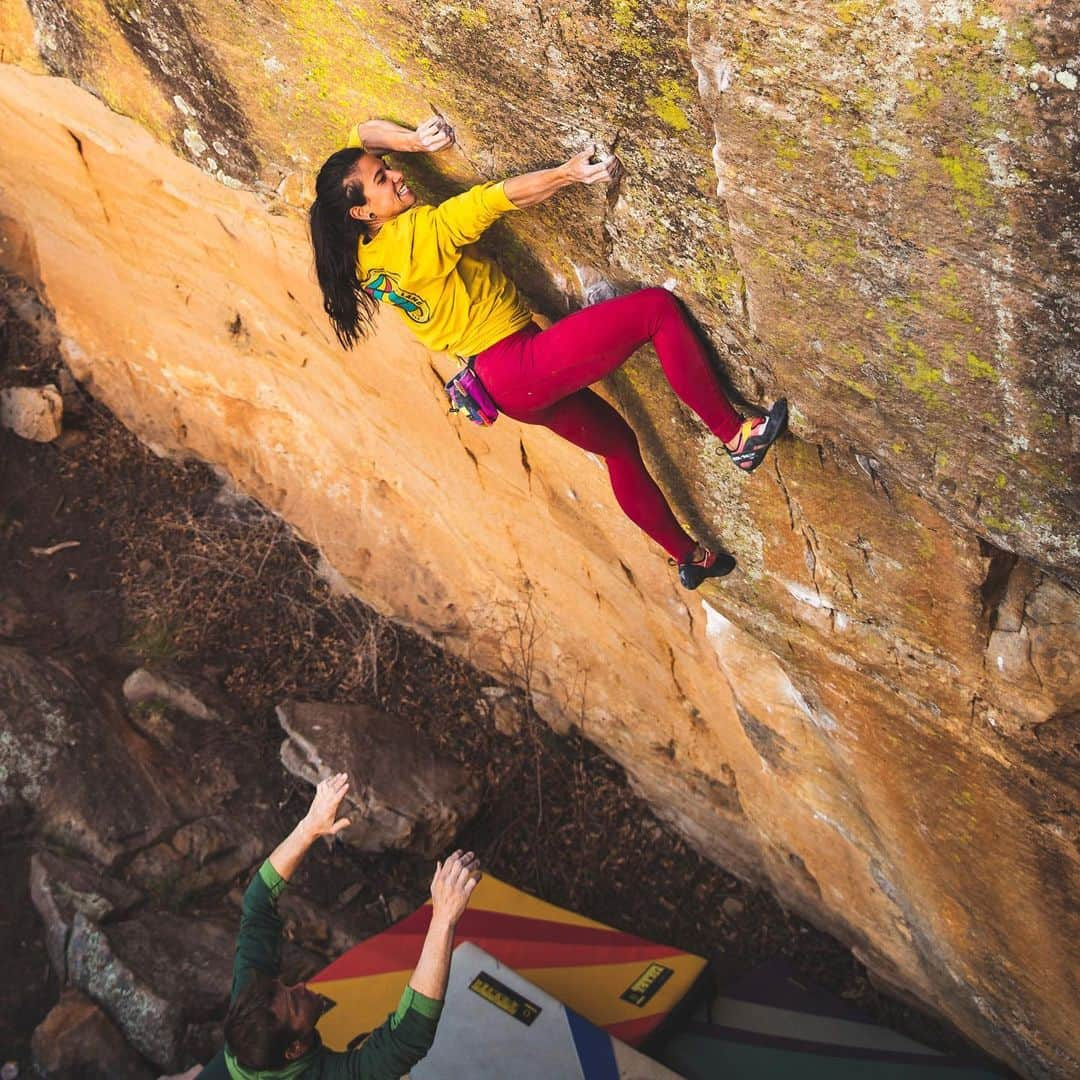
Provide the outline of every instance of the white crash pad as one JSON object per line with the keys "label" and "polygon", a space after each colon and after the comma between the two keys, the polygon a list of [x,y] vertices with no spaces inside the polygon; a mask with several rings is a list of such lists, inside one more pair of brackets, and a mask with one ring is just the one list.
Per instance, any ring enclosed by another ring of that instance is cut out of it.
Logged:
{"label": "white crash pad", "polygon": [[410,1073],[412,1080],[506,1079],[521,1080],[678,1080],[678,1075],[600,1029],[472,943],[462,943],[453,953],[448,991],[434,1044],[426,1057]]}

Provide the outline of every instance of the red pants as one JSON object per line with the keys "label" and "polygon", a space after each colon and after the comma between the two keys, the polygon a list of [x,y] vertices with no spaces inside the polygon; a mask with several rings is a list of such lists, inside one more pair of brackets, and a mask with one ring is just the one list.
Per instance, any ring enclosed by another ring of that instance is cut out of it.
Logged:
{"label": "red pants", "polygon": [[666,499],[646,469],[633,430],[610,405],[586,387],[613,372],[638,348],[651,340],[670,384],[682,401],[691,407],[720,439],[728,440],[737,433],[741,420],[722,391],[703,346],[687,320],[677,300],[664,288],[651,288],[585,308],[543,330],[531,325],[504,339],[475,357],[475,370],[501,411],[521,422],[543,425],[587,451],[604,456],[615,496],[626,515],[679,562],[687,560],[696,544],[675,519]]}

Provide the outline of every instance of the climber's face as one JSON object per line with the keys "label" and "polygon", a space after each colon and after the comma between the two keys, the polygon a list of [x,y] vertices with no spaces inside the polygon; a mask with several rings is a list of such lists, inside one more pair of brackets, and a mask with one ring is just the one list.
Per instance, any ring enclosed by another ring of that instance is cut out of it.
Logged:
{"label": "climber's face", "polygon": [[417,196],[407,185],[400,171],[391,167],[385,159],[366,152],[358,161],[350,179],[361,182],[366,200],[364,205],[351,208],[350,213],[358,220],[377,225],[385,223],[416,204]]}

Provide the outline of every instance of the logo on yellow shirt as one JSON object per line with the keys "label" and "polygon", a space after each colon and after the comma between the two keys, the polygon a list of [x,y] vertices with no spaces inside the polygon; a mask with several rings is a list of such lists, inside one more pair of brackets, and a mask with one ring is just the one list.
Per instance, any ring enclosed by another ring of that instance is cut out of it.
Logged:
{"label": "logo on yellow shirt", "polygon": [[360,286],[378,301],[392,305],[402,311],[405,316],[415,323],[422,324],[430,321],[431,313],[429,305],[421,296],[400,288],[395,274],[379,270],[370,270]]}

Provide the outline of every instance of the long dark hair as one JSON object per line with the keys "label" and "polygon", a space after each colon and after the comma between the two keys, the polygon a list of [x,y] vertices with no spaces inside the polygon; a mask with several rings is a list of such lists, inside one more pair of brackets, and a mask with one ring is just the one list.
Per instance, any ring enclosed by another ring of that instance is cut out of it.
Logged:
{"label": "long dark hair", "polygon": [[365,151],[359,147],[338,150],[325,161],[316,178],[316,197],[309,210],[310,233],[314,251],[317,277],[323,295],[324,307],[338,339],[344,348],[351,349],[371,328],[379,304],[362,289],[356,275],[358,243],[368,235],[366,224],[349,214],[351,207],[364,205],[367,201],[360,180],[351,179],[357,163]]}

